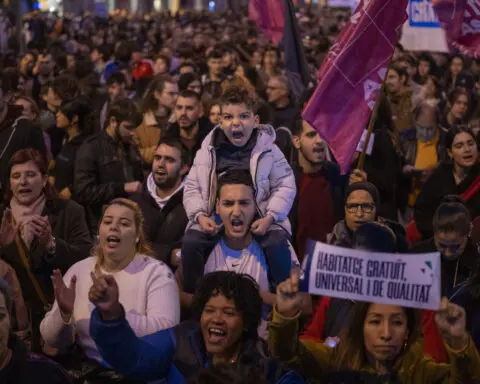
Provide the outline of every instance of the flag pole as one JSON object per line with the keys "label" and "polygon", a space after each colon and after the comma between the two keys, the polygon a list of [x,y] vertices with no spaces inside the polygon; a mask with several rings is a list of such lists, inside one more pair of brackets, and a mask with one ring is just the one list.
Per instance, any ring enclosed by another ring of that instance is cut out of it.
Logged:
{"label": "flag pole", "polygon": [[384,97],[384,92],[385,86],[383,85],[376,100],[369,122],[367,129],[366,137],[363,146],[361,154],[360,154],[357,166],[357,169],[363,170],[364,166],[364,162],[366,157],[366,154],[375,123],[376,123],[378,110],[382,97]]}

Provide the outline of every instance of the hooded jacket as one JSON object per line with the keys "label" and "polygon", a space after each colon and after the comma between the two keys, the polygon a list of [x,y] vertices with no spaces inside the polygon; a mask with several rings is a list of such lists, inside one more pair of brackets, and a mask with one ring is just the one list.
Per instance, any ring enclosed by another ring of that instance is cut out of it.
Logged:
{"label": "hooded jacket", "polygon": [[[283,154],[275,144],[276,135],[274,127],[267,125],[260,125],[257,140],[251,154],[249,167],[254,186],[257,211],[263,216],[270,214],[274,219],[274,223],[281,225],[286,231],[291,232],[288,216],[296,194],[296,186],[294,174]],[[189,221],[188,229],[196,225],[198,217],[202,215],[210,216],[213,212],[216,195],[217,176],[215,171],[217,161],[215,147],[213,141],[215,132],[221,128],[217,126],[205,139],[195,158],[194,163],[185,181],[184,198],[183,202]]]}
{"label": "hooded jacket", "polygon": [[170,197],[165,206],[161,209],[150,194],[147,187],[145,182],[141,192],[130,197],[134,201],[140,206],[144,217],[144,228],[147,239],[151,244],[156,258],[170,265],[171,260],[170,257],[173,250],[177,248],[181,248],[181,244],[184,232],[188,222],[182,202],[184,193],[183,188]]}

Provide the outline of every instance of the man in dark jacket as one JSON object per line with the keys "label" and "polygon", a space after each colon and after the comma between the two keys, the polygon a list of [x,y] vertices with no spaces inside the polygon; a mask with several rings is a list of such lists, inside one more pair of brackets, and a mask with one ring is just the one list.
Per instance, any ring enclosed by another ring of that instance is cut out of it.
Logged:
{"label": "man in dark jacket", "polygon": [[190,152],[193,158],[200,147],[204,139],[213,127],[208,119],[203,119],[203,109],[200,97],[197,93],[186,90],[181,92],[176,102],[174,110],[176,123],[170,124],[165,133],[165,137],[171,137],[180,139]]}
{"label": "man in dark jacket", "polygon": [[336,223],[344,217],[344,194],[347,183],[347,178],[341,175],[338,165],[326,160],[327,145],[322,140],[317,132],[305,122],[298,120],[293,135],[293,142],[298,154],[298,162],[296,169],[297,195],[290,214],[290,220],[292,224],[292,233],[296,234],[294,241],[300,260],[304,257],[306,239],[310,239],[325,242]]}
{"label": "man in dark jacket", "polygon": [[9,177],[9,163],[13,154],[19,150],[27,148],[33,148],[38,150],[46,156],[46,149],[41,129],[34,126],[26,117],[22,116],[23,108],[18,106],[8,104],[6,100],[2,97],[2,92],[0,89],[0,192],[3,195],[2,185],[6,185]]}
{"label": "man in dark jacket", "polygon": [[300,111],[292,98],[288,83],[288,79],[284,76],[272,76],[268,82],[267,91],[268,101],[273,111],[273,125],[276,129],[280,127],[285,127],[293,131],[296,120],[300,117]]}
{"label": "man in dark jacket", "polygon": [[190,163],[190,153],[180,140],[172,138],[166,138],[161,140],[154,156],[152,170],[140,193],[132,195],[132,200],[138,203],[144,215],[144,226],[147,239],[151,244],[156,258],[165,262],[172,267],[177,267],[179,263],[179,254],[181,247],[181,243],[188,221],[183,204],[183,179],[188,171]]}
{"label": "man in dark jacket", "polygon": [[95,232],[102,213],[102,207],[114,198],[127,197],[131,194],[141,191],[143,179],[142,160],[139,151],[133,142],[136,129],[142,120],[142,116],[135,104],[129,98],[115,102],[110,108],[107,117],[108,127],[99,133],[88,138],[78,150],[75,167],[74,194],[79,203],[84,205],[87,209],[90,229]]}

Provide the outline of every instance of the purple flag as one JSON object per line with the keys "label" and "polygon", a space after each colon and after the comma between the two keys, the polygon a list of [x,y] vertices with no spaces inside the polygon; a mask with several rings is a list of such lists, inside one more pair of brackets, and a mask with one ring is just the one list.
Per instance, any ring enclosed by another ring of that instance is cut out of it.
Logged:
{"label": "purple flag", "polygon": [[458,51],[463,54],[476,58],[480,58],[480,1],[476,0],[433,0],[432,3],[442,26],[446,33],[449,48],[454,51]]}
{"label": "purple flag", "polygon": [[340,166],[343,174],[348,171],[355,151],[367,124],[382,86],[398,36],[398,32],[407,18],[406,11],[408,0],[362,0],[336,42],[331,48],[318,73],[318,86],[303,114],[304,120],[317,130],[322,138],[327,142]]}
{"label": "purple flag", "polygon": [[284,32],[285,18],[283,4],[281,0],[250,0],[249,5],[249,18],[254,21],[263,32],[276,44],[280,42],[283,36]]}

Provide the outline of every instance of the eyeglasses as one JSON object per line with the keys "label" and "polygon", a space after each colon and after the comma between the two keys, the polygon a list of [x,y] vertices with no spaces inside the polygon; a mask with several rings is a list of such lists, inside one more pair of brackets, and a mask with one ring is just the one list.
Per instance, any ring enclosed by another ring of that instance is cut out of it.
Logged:
{"label": "eyeglasses", "polygon": [[365,213],[369,214],[373,212],[375,208],[375,205],[370,203],[347,203],[345,206],[348,213],[357,213],[360,208],[364,213]]}
{"label": "eyeglasses", "polygon": [[444,252],[448,251],[452,254],[457,254],[461,248],[463,244],[464,243],[460,243],[454,242],[456,243],[450,243],[438,242],[438,246],[439,250],[441,253],[446,253]]}

